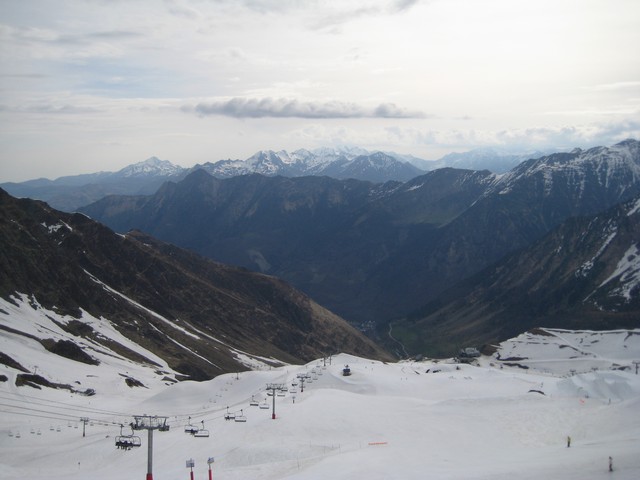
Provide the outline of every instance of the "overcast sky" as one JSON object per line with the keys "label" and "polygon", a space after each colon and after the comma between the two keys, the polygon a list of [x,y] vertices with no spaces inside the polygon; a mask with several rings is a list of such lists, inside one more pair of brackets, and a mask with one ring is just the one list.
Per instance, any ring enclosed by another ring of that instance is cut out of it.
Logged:
{"label": "overcast sky", "polygon": [[640,138],[640,0],[17,0],[0,0],[0,182],[118,169],[154,155],[184,166],[227,158],[246,158],[261,149],[285,150],[345,145],[407,153],[434,160],[449,152],[496,145],[518,150],[555,149],[609,145],[626,138]]}

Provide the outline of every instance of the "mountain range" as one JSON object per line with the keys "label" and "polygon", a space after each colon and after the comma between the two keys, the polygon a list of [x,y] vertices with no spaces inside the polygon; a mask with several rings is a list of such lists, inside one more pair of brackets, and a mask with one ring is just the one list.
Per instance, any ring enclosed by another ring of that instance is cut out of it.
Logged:
{"label": "mountain range", "polygon": [[[527,248],[573,217],[592,216],[640,194],[640,143],[631,139],[613,146],[559,153],[525,161],[505,174],[447,168],[432,171],[405,182],[374,183],[352,179],[340,180],[327,177],[268,177],[254,174],[219,179],[202,170],[194,171],[178,183],[169,182],[151,196],[108,197],[82,209],[84,213],[123,233],[135,228],[213,259],[281,277],[354,324],[376,325],[382,333],[393,319],[404,318],[437,301],[448,290],[514,252]],[[486,328],[486,335],[470,334],[467,340],[489,339],[508,331],[501,328]],[[433,326],[428,320],[429,329],[418,328],[423,338]],[[525,277],[531,273],[522,269],[513,275]],[[607,264],[605,270],[612,274],[616,264]],[[572,246],[565,246],[565,254],[571,256]],[[542,309],[535,319],[545,321]],[[459,317],[471,322],[473,315]],[[503,317],[500,322],[513,322]]]}
{"label": "mountain range", "polygon": [[[246,370],[248,361],[255,358],[272,365],[303,361],[340,351],[350,351],[377,358],[391,357],[345,322],[281,280],[268,276],[216,263],[138,232],[120,235],[83,215],[60,212],[39,201],[13,198],[0,189],[0,296],[7,304],[0,312],[10,318],[9,309],[29,310],[40,316],[38,333],[50,333],[41,343],[44,348],[56,354],[82,362],[94,362],[98,352],[137,363],[158,365],[157,361],[144,356],[129,345],[133,343],[158,356],[183,379],[203,380],[227,372]],[[26,325],[12,325],[3,320],[0,325],[3,335],[31,338]]]}
{"label": "mountain range", "polygon": [[435,162],[390,152],[372,152],[355,147],[301,149],[294,152],[263,150],[244,160],[222,160],[200,164],[187,168],[175,165],[168,161],[152,157],[144,161],[130,165],[116,172],[102,172],[62,177],[52,180],[42,178],[18,183],[2,183],[0,187],[16,197],[26,197],[46,201],[54,208],[71,212],[109,195],[133,195],[154,193],[165,181],[179,181],[194,170],[203,169],[217,178],[224,178],[255,173],[270,176],[298,177],[303,176],[327,176],[339,179],[350,178],[374,182],[405,181],[437,168],[451,167],[481,170],[487,169],[500,174],[526,159],[533,158],[541,152],[535,152],[531,155],[516,155],[495,149],[477,149],[462,153],[450,154]]}

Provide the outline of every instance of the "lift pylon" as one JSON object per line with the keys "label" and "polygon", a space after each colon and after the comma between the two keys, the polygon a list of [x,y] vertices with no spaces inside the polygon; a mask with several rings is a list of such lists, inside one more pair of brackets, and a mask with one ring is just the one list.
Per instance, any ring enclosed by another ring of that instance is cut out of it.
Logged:
{"label": "lift pylon", "polygon": [[153,456],[153,431],[158,430],[162,432],[169,430],[169,426],[167,423],[167,417],[144,415],[134,416],[134,422],[130,423],[133,430],[148,430],[148,456],[146,480],[153,480],[152,468]]}

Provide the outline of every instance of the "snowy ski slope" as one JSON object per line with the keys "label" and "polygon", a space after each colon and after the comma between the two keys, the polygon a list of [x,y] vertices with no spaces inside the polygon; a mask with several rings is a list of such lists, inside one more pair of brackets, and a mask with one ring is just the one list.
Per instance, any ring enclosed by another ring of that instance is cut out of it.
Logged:
{"label": "snowy ski slope", "polygon": [[[97,393],[91,397],[48,388],[15,387],[16,369],[1,366],[7,381],[0,382],[0,479],[100,480],[145,478],[147,467],[147,431],[132,432],[128,425],[136,414],[167,416],[169,432],[154,431],[153,477],[157,480],[189,479],[186,461],[193,458],[195,479],[207,479],[207,458],[214,457],[213,478],[223,480],[258,479],[493,479],[640,479],[640,375],[635,374],[635,362],[640,361],[640,331],[574,332],[548,329],[522,335],[502,344],[493,357],[482,357],[473,365],[455,364],[452,360],[386,363],[344,355],[335,355],[325,367],[320,359],[305,365],[271,368],[252,359],[255,371],[224,375],[207,382],[162,382],[154,369],[104,353],[99,366],[85,365],[48,353],[36,341],[0,330],[1,349],[31,369],[35,365],[50,378],[66,381],[75,377],[80,389],[90,385]],[[290,391],[276,397],[276,420],[270,409],[249,405],[252,400],[271,407],[272,398],[266,395],[266,383],[284,383]],[[141,447],[126,451],[114,447],[118,435],[123,434],[140,436]],[[209,431],[210,437],[199,438],[184,432],[189,424]],[[127,387],[123,380],[125,375],[140,380],[146,387]],[[309,375],[311,383],[292,385],[301,373]],[[247,421],[224,420],[227,412],[245,416]],[[341,376],[344,364],[350,365],[352,376]],[[88,418],[83,439],[81,417]],[[613,472],[608,471],[608,457],[613,459]],[[143,351],[158,364],[161,360]],[[566,445],[568,435],[572,440],[570,449]]]}

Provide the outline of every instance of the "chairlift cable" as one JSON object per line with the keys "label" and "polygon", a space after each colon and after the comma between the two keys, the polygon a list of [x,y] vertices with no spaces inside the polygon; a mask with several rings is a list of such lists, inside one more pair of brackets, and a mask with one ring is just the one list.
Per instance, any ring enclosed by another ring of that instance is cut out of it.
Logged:
{"label": "chairlift cable", "polygon": [[[12,405],[1,403],[0,402],[0,406],[21,410],[27,410],[33,412],[43,413],[53,415],[57,415],[56,419],[60,419],[60,417],[66,417],[62,420],[67,421],[78,421],[78,415],[74,415],[46,410],[37,409],[21,406]],[[120,423],[111,422],[108,420],[95,418],[91,418],[90,421],[98,422],[99,423],[114,424],[118,425]],[[12,411],[2,410],[6,413],[38,416],[42,416],[40,415],[31,414],[17,411]],[[48,418],[54,418],[52,417],[45,417]]]}
{"label": "chairlift cable", "polygon": [[[33,399],[49,403],[62,405],[69,406],[69,403],[61,402],[58,401],[45,399],[38,397],[11,392],[3,392],[0,394],[0,398],[2,398],[2,395],[7,394],[14,395],[20,398],[21,402],[25,398]],[[109,414],[119,416],[133,416],[129,413],[117,412],[89,407],[84,407],[78,406],[75,410],[83,410],[89,412]],[[14,400],[9,398],[4,398],[7,400]]]}
{"label": "chairlift cable", "polygon": [[[75,412],[83,413],[96,414],[102,414],[107,411],[102,411],[88,407],[86,408],[78,406],[74,406],[60,402],[55,402],[65,406],[61,406],[53,405],[49,403],[45,400],[42,402],[38,402],[26,400],[21,400],[10,398],[4,397],[0,395],[0,399],[7,400],[13,402],[17,402],[19,401],[27,405],[40,406],[47,407],[52,409],[67,410],[71,410]],[[121,416],[132,416],[127,414],[117,414],[108,412],[107,415]]]}

